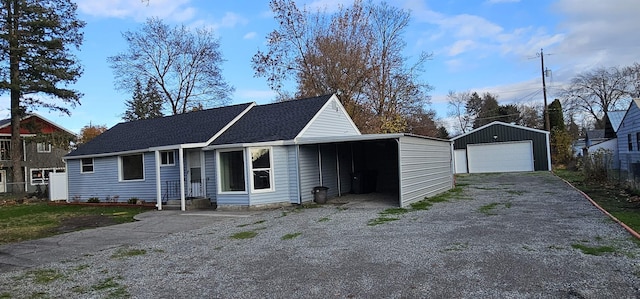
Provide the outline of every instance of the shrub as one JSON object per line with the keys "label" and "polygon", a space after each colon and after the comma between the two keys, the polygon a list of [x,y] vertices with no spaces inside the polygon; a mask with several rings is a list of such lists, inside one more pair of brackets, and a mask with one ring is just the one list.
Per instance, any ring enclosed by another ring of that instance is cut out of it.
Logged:
{"label": "shrub", "polygon": [[583,157],[582,160],[581,169],[584,175],[585,181],[598,182],[606,182],[608,178],[608,169],[611,164],[613,155],[610,150],[598,149],[598,150]]}
{"label": "shrub", "polygon": [[128,201],[129,204],[135,204],[137,203],[139,199],[136,197],[131,197],[133,198],[129,198]]}
{"label": "shrub", "polygon": [[88,199],[87,202],[90,203],[99,203],[100,201],[101,200],[97,197],[92,197]]}

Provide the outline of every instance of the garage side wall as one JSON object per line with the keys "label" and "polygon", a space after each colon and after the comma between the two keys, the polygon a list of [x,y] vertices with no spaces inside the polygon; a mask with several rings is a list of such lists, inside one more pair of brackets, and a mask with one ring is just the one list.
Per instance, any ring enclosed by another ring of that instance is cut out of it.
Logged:
{"label": "garage side wall", "polygon": [[400,179],[400,206],[404,207],[413,202],[419,201],[427,197],[433,196],[453,188],[453,177],[451,149],[449,142],[406,136],[400,138],[399,151]]}
{"label": "garage side wall", "polygon": [[462,149],[466,149],[468,144],[474,144],[500,142],[531,140],[533,143],[534,169],[536,171],[549,171],[549,160],[547,148],[547,139],[545,133],[528,130],[504,125],[496,124],[454,140],[454,150]]}

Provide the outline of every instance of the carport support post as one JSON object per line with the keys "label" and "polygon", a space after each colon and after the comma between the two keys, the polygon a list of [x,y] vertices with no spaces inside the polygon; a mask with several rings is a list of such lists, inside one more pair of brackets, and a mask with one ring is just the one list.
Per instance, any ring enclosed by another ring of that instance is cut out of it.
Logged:
{"label": "carport support post", "polygon": [[160,159],[161,159],[160,153],[157,149],[155,152],[155,160],[156,180],[156,198],[157,202],[156,206],[158,210],[162,210],[161,186],[160,163]]}
{"label": "carport support post", "polygon": [[319,174],[319,178],[320,186],[323,186],[322,166],[321,146],[319,143],[318,146],[318,160]]}
{"label": "carport support post", "polygon": [[185,179],[185,173],[184,166],[185,168],[184,159],[184,150],[181,146],[179,149],[179,157],[180,165],[179,170],[180,188],[181,208],[182,212],[186,210],[185,187],[184,181]]}

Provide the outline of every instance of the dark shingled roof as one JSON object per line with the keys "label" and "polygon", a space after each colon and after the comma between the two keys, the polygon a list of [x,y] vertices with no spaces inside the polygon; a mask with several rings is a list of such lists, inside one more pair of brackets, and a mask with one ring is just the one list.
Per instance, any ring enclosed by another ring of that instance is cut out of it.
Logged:
{"label": "dark shingled roof", "polygon": [[95,138],[86,144],[80,145],[78,149],[68,154],[67,157],[103,154],[146,149],[152,147],[175,145],[206,142],[252,104],[246,103],[237,105],[222,107],[151,119],[120,123]]}
{"label": "dark shingled roof", "polygon": [[213,141],[212,145],[263,142],[294,139],[320,110],[332,95],[325,95],[316,97],[276,103],[272,104],[255,106],[237,122],[215,140]]}
{"label": "dark shingled roof", "polygon": [[4,119],[0,120],[0,127],[3,127],[10,124],[11,123],[11,119],[10,118],[8,119]]}

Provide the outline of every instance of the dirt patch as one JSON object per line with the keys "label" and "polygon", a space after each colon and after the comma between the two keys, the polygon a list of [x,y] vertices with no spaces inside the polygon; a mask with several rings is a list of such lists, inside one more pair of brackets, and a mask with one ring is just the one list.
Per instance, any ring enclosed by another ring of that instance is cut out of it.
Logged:
{"label": "dirt patch", "polygon": [[54,230],[55,232],[62,233],[70,232],[84,229],[101,227],[113,225],[119,223],[111,217],[103,215],[89,215],[85,216],[80,216],[68,218],[63,220],[60,226],[56,227]]}

